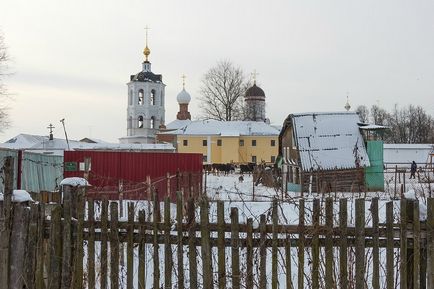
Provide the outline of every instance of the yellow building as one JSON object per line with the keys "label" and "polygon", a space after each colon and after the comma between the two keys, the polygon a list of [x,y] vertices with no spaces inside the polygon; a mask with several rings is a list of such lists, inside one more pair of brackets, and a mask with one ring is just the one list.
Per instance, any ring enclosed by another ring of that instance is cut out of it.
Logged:
{"label": "yellow building", "polygon": [[231,163],[239,164],[246,163],[261,163],[259,162],[274,163],[278,153],[278,138],[280,130],[264,122],[252,121],[225,121],[207,120],[194,121],[188,120],[177,120],[167,125],[167,131],[161,132],[158,137],[160,140],[171,141],[179,153],[202,153],[204,164],[218,163],[222,164]]}

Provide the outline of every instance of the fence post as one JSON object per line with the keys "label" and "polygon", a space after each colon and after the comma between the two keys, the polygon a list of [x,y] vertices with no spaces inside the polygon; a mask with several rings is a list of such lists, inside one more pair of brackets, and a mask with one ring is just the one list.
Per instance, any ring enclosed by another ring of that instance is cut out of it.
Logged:
{"label": "fence post", "polygon": [[320,214],[321,210],[320,205],[320,199],[317,198],[313,200],[313,213],[312,222],[313,224],[312,241],[312,289],[319,289],[319,254],[320,250],[319,243],[319,236]]}
{"label": "fence post", "polygon": [[119,288],[119,242],[120,242],[118,234],[118,203],[112,202],[110,205],[110,256],[111,254],[110,261],[110,278],[111,282],[110,287],[111,289],[115,289]]}
{"label": "fence post", "polygon": [[365,264],[365,204],[365,199],[356,199],[355,221],[356,235],[356,249],[355,247],[356,255],[356,284],[355,289],[363,289],[365,284],[364,280]]}
{"label": "fence post", "polygon": [[[224,203],[220,199],[217,203],[217,223],[218,237],[217,241],[218,251],[218,289],[226,289],[226,268],[225,245],[225,232],[224,209]],[[249,260],[247,260],[247,266],[249,266]]]}
{"label": "fence post", "polygon": [[211,248],[210,244],[209,223],[209,204],[207,198],[203,197],[201,201],[200,213],[201,229],[201,245],[203,272],[203,289],[211,289],[213,286],[212,269]]}
{"label": "fence post", "polygon": [[427,279],[428,279],[427,288],[434,288],[434,198],[429,198],[427,201],[427,211],[428,215],[427,222],[427,270],[428,274]]}
{"label": "fence post", "polygon": [[348,269],[347,271],[348,262],[347,247],[348,249],[347,230],[348,217],[347,208],[347,200],[348,199],[344,198],[339,200],[339,212],[340,244],[339,252],[340,260],[340,266],[339,264],[340,271],[340,288],[348,288]]}
{"label": "fence post", "polygon": [[393,212],[393,202],[388,202],[386,205],[386,244],[387,242],[386,249],[386,279],[387,289],[394,289],[394,247],[393,224],[393,219],[394,221]]}
{"label": "fence post", "polygon": [[196,232],[195,207],[193,198],[189,198],[188,203],[187,211],[188,215],[188,230],[189,262],[189,267],[190,289],[197,289],[197,264],[196,241]]}
{"label": "fence post", "polygon": [[406,289],[408,284],[407,281],[407,260],[408,262],[407,255],[407,221],[408,223],[407,216],[407,205],[408,203],[404,197],[400,202],[400,214],[401,218],[400,219],[400,289]]}
{"label": "fence post", "polygon": [[87,270],[88,274],[88,288],[95,288],[95,234],[94,203],[93,199],[89,199],[88,202],[88,221],[89,225],[88,232],[89,232],[87,249],[88,249],[87,254],[88,261],[87,262],[88,266]]}
{"label": "fence post", "polygon": [[278,238],[277,227],[278,223],[277,200],[275,199],[273,200],[272,209],[272,284],[271,288],[273,289],[277,289],[278,287],[278,255],[278,246],[277,241],[278,243]]}
{"label": "fence post", "polygon": [[[246,239],[246,270],[246,288],[253,288],[254,285],[253,280],[253,219],[248,217],[247,222],[247,227],[246,232],[247,230]],[[225,289],[224,287],[222,288],[218,288],[221,289]],[[223,249],[224,251],[224,246]]]}
{"label": "fence post", "polygon": [[172,249],[170,239],[171,239],[170,232],[171,228],[170,217],[170,197],[166,196],[164,203],[164,240],[165,254],[164,252],[165,260],[165,275],[164,288],[167,289],[171,289],[172,287]]}
{"label": "fence post", "polygon": [[239,235],[238,208],[231,208],[231,242],[232,250],[231,248],[232,262],[232,289],[240,289],[240,269],[239,250],[240,252],[239,245]]}
{"label": "fence post", "polygon": [[[71,264],[72,262],[72,227],[71,223],[72,215],[72,187],[68,185],[64,185],[62,189],[63,193],[63,219],[64,217],[62,237],[63,241],[62,245],[63,245],[62,270],[62,274],[61,289],[67,289],[71,288],[72,274]],[[58,236],[54,236],[52,237],[58,238]]]}
{"label": "fence post", "polygon": [[62,238],[58,237],[62,235],[61,226],[61,209],[60,205],[55,205],[52,210],[51,213],[50,241],[49,251],[50,250],[49,256],[50,260],[48,278],[49,276],[48,287],[50,289],[56,289],[60,288],[61,282],[62,256]]}
{"label": "fence post", "polygon": [[178,279],[177,286],[178,284],[178,289],[184,289],[184,260],[183,237],[183,197],[181,193],[182,192],[177,191],[176,193],[177,201],[177,209],[176,213],[177,225],[177,257],[178,275]]}
{"label": "fence post", "polygon": [[103,197],[101,213],[101,245],[100,249],[101,261],[100,288],[104,289],[108,288],[107,283],[108,267],[108,243],[107,245],[108,237],[108,201],[106,197]]}
{"label": "fence post", "polygon": [[304,256],[305,258],[304,246],[305,238],[304,233],[305,227],[304,229],[305,221],[305,212],[304,199],[300,199],[299,204],[299,229],[298,227],[299,233],[298,252],[298,264],[299,262],[298,271],[298,289],[304,289]]}
{"label": "fence post", "polygon": [[265,289],[267,288],[266,267],[266,254],[267,256],[266,247],[266,217],[263,213],[260,216],[260,222],[259,226],[260,234],[259,257],[260,262],[259,265],[260,265],[259,272],[259,289]]}
{"label": "fence post", "polygon": [[160,221],[160,210],[159,208],[160,204],[156,193],[154,193],[153,196],[153,203],[154,203],[152,215],[153,217],[153,264],[154,268],[153,283],[153,288],[160,288],[160,269],[159,252],[158,235],[159,231],[158,229],[158,225]]}
{"label": "fence post", "polygon": [[10,266],[9,253],[11,217],[11,202],[13,186],[13,157],[6,157],[4,163],[4,200],[2,206],[0,206],[0,269],[0,288],[9,288],[9,274]]}
{"label": "fence post", "polygon": [[134,213],[135,215],[134,207],[134,203],[130,202],[128,204],[128,218],[127,239],[127,289],[133,289],[134,287],[134,283],[133,285],[134,279],[133,280],[134,269],[134,238],[133,240],[134,234]]}
{"label": "fence post", "polygon": [[378,197],[376,197],[372,199],[371,206],[372,222],[373,232],[373,245],[372,254],[373,264],[372,281],[373,289],[380,289],[379,264],[379,226],[378,203]]}

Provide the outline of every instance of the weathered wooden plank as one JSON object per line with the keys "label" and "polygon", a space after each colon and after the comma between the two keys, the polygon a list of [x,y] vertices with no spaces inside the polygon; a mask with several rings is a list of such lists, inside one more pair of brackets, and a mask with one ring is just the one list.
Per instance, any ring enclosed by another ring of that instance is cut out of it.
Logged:
{"label": "weathered wooden plank", "polygon": [[267,284],[266,279],[267,281],[266,272],[266,261],[267,257],[266,246],[266,237],[267,239],[266,230],[266,217],[263,213],[260,216],[260,222],[259,226],[260,234],[259,257],[260,264],[258,265],[260,266],[259,271],[259,289],[266,289]]}
{"label": "weathered wooden plank", "polygon": [[320,199],[313,199],[313,216],[312,220],[314,229],[313,228],[312,237],[312,289],[319,289],[319,263],[320,257],[319,236],[318,229],[320,222],[320,214],[321,210],[320,205]]}
{"label": "weathered wooden plank", "polygon": [[400,202],[400,214],[401,218],[400,223],[401,232],[400,237],[400,288],[402,289],[406,289],[408,284],[407,283],[407,245],[408,247],[407,240],[407,225],[408,221],[407,216],[407,201],[404,197]]}
{"label": "weathered wooden plank", "polygon": [[355,289],[364,289],[365,287],[364,272],[365,274],[365,242],[364,238],[365,238],[364,234],[365,228],[365,199],[356,199],[355,206],[356,206],[355,211],[356,240],[355,257],[356,263],[355,261],[356,278],[355,280],[356,284]]}
{"label": "weathered wooden plank", "polygon": [[183,220],[183,200],[182,193],[178,191],[176,194],[177,198],[177,216],[176,214],[177,222],[177,230],[178,228],[177,235],[178,239],[177,246],[177,264],[178,278],[177,283],[178,289],[184,289],[184,259],[183,236],[183,232],[182,228]]}
{"label": "weathered wooden plank", "polygon": [[133,241],[134,227],[134,216],[135,212],[134,203],[130,202],[129,204],[128,202],[128,223],[129,225],[127,231],[127,289],[133,289],[134,287],[134,278],[133,280],[134,272],[134,245]]}
{"label": "weathered wooden plank", "polygon": [[62,253],[63,251],[62,262],[62,271],[61,289],[70,289],[72,284],[72,249],[73,245],[72,234],[72,226],[71,222],[72,214],[72,193],[73,188],[68,185],[63,186],[63,219],[64,217],[62,236],[63,242],[63,246]]}
{"label": "weathered wooden plank", "polygon": [[108,254],[107,256],[108,248],[108,201],[105,197],[102,202],[101,215],[101,239],[100,254],[101,258],[100,271],[101,269],[100,278],[100,289],[108,289]]}
{"label": "weathered wooden plank", "polygon": [[73,278],[73,289],[83,289],[83,282],[84,270],[83,265],[84,253],[83,240],[83,236],[85,208],[84,189],[80,188],[77,191],[77,204],[76,208],[77,218],[77,224],[75,232],[76,236],[75,245],[74,264],[73,269],[74,267]]}
{"label": "weathered wooden plank", "polygon": [[325,265],[326,265],[325,270],[325,282],[326,288],[334,288],[333,275],[334,271],[333,240],[333,200],[330,196],[326,200],[326,225],[327,231],[325,236],[326,240],[325,241],[325,258],[326,256]]}
{"label": "weathered wooden plank", "polygon": [[272,262],[272,284],[271,288],[273,289],[277,289],[278,287],[278,269],[277,271],[278,263],[278,246],[277,242],[278,234],[277,230],[278,220],[277,204],[277,200],[273,200],[272,209]]}
{"label": "weathered wooden plank", "polygon": [[[140,289],[145,289],[146,287],[145,269],[146,263],[146,247],[144,237],[145,239],[145,228],[143,225],[139,227],[139,238],[138,259],[139,257],[138,266],[138,284],[137,288]],[[139,223],[142,224],[145,222],[146,215],[144,210],[140,210],[139,213]]]}
{"label": "weathered wooden plank", "polygon": [[44,247],[45,241],[44,234],[45,206],[42,202],[39,205],[40,210],[38,218],[37,229],[37,241],[36,260],[35,283],[35,289],[45,289],[44,274],[44,269],[46,266],[44,255]]}
{"label": "weathered wooden plank", "polygon": [[203,275],[203,289],[211,289],[213,286],[212,270],[211,249],[210,242],[209,219],[209,204],[206,196],[203,196],[201,202],[200,210],[201,232],[201,251],[202,255]]}
{"label": "weathered wooden plank", "polygon": [[348,272],[347,268],[348,260],[347,250],[348,246],[347,237],[347,225],[348,221],[347,204],[348,202],[346,198],[344,198],[339,200],[339,227],[340,231],[339,252],[340,257],[339,266],[339,270],[340,274],[339,279],[340,288],[348,288]]}
{"label": "weathered wooden plank", "polygon": [[95,288],[95,235],[94,220],[95,222],[94,214],[95,216],[94,203],[93,199],[89,199],[87,203],[88,205],[87,211],[88,213],[87,217],[89,224],[89,235],[87,247],[87,274],[88,288]]}
{"label": "weathered wooden plank", "polygon": [[154,193],[153,196],[153,231],[153,270],[153,288],[160,288],[160,262],[159,253],[158,234],[159,236],[158,224],[160,221],[160,204],[156,193]]}
{"label": "weathered wooden plank", "polygon": [[118,203],[113,201],[110,205],[110,289],[119,289],[119,250],[118,227]]}
{"label": "weathered wooden plank", "polygon": [[387,289],[394,289],[394,247],[393,224],[393,202],[388,202],[386,205],[386,237],[387,241],[386,250],[386,283]]}
{"label": "weathered wooden plank", "polygon": [[379,267],[380,263],[379,256],[379,225],[378,202],[378,197],[372,198],[371,204],[372,224],[373,230],[373,234],[372,241],[373,239],[372,258],[372,285],[373,289],[380,289],[380,282]]}
{"label": "weathered wooden plank", "polygon": [[304,216],[305,218],[305,203],[303,198],[299,202],[299,226],[298,259],[298,289],[304,289],[304,274],[305,254],[304,249],[305,235],[304,231],[305,221]]}
{"label": "weathered wooden plank", "polygon": [[[246,244],[246,288],[253,288],[254,284],[253,281],[253,219],[248,217],[247,221],[247,225]],[[221,289],[225,289],[223,286],[222,288],[218,288]],[[224,244],[224,240],[223,239],[223,244]],[[224,249],[224,245],[223,246]]]}
{"label": "weathered wooden plank", "polygon": [[218,255],[218,285],[219,289],[226,289],[226,267],[225,244],[225,233],[224,226],[225,228],[224,213],[224,203],[221,201],[217,201],[217,225],[218,235],[217,239]]}
{"label": "weathered wooden plank", "polygon": [[172,287],[172,266],[173,268],[172,259],[172,251],[170,239],[171,222],[170,221],[170,198],[166,196],[164,204],[164,219],[165,229],[164,233],[165,245],[165,254],[164,252],[165,260],[165,289],[171,289]]}
{"label": "weathered wooden plank", "polygon": [[412,278],[413,282],[412,285],[412,289],[419,289],[420,287],[420,248],[421,250],[420,241],[420,225],[419,214],[420,216],[419,209],[419,203],[420,202],[416,201],[413,204],[413,274]]}
{"label": "weathered wooden plank", "polygon": [[24,280],[25,272],[24,263],[27,246],[28,227],[30,215],[30,211],[24,204],[18,203],[14,203],[13,206],[12,227],[11,238],[12,249],[14,249],[10,251],[10,284],[8,288],[13,289],[22,289],[24,284]]}
{"label": "weathered wooden plank", "polygon": [[188,223],[189,227],[188,232],[189,262],[189,269],[190,289],[198,289],[197,278],[197,264],[196,241],[196,232],[195,227],[196,223],[195,216],[195,207],[193,198],[189,198],[187,211],[188,215]]}
{"label": "weathered wooden plank", "polygon": [[61,216],[61,208],[58,204],[52,207],[51,215],[50,238],[50,242],[49,246],[50,254],[48,281],[48,289],[59,289],[61,285],[62,256],[62,238],[58,237],[62,235]]}
{"label": "weathered wooden plank", "polygon": [[9,156],[5,158],[4,163],[3,169],[4,175],[4,199],[2,208],[0,212],[1,213],[0,218],[0,282],[0,288],[7,288],[9,287],[10,255],[9,251],[10,249],[10,239],[11,231],[10,231],[12,219],[11,218],[12,201],[11,201],[13,189],[13,157]]}
{"label": "weathered wooden plank", "polygon": [[239,225],[238,208],[231,208],[231,224],[232,228],[231,237],[232,242],[231,243],[232,267],[232,289],[240,289],[240,258],[239,253],[240,255],[239,242]]}
{"label": "weathered wooden plank", "polygon": [[427,201],[427,274],[427,288],[434,288],[434,198],[428,198]]}
{"label": "weathered wooden plank", "polygon": [[24,267],[26,271],[25,273],[24,284],[26,285],[26,289],[35,289],[35,275],[37,267],[36,266],[37,243],[38,239],[38,222],[40,213],[41,213],[39,204],[32,203],[30,207],[30,216],[28,234],[28,239],[27,244],[26,255],[24,259],[25,262]]}
{"label": "weathered wooden plank", "polygon": [[285,255],[286,275],[286,288],[289,289],[293,289],[291,262],[292,262],[291,255],[291,238],[290,234],[287,234],[287,238],[285,244]]}

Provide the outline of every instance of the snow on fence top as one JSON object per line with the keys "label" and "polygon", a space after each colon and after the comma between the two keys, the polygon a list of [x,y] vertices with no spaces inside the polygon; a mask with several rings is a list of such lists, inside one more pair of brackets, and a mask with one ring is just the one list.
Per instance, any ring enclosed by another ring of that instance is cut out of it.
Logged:
{"label": "snow on fence top", "polygon": [[299,151],[303,171],[343,169],[351,169],[359,167],[368,167],[370,164],[363,138],[359,130],[358,124],[359,120],[357,113],[353,112],[337,112],[333,113],[313,113],[293,114],[291,115],[293,122],[295,141]]}
{"label": "snow on fence top", "polygon": [[[33,200],[28,192],[24,190],[13,190],[12,198],[12,202],[24,202],[33,201]],[[0,193],[0,201],[4,201],[4,194],[2,193]]]}
{"label": "snow on fence top", "polygon": [[60,186],[66,186],[64,185],[75,186],[90,186],[90,185],[86,179],[78,177],[69,177],[71,178],[66,178],[61,181]]}

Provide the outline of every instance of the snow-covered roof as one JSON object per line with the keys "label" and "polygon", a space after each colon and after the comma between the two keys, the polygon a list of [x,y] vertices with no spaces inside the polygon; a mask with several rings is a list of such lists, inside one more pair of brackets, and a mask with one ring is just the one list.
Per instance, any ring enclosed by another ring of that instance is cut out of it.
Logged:
{"label": "snow-covered roof", "polygon": [[333,112],[329,113],[310,113],[292,114],[291,116],[294,129],[295,141],[299,151],[302,168],[305,171],[344,169],[348,169],[371,166],[369,160],[365,147],[364,141],[358,127],[359,117],[356,112]]}
{"label": "snow-covered roof", "polygon": [[177,119],[173,121],[166,125],[166,129],[169,130],[176,130],[184,127],[190,124],[193,121],[186,119],[188,120],[179,120]]}
{"label": "snow-covered roof", "polygon": [[434,144],[384,144],[383,146],[384,154],[384,164],[405,164],[409,167],[412,161],[414,161],[418,164],[428,163],[430,161],[429,157],[430,153],[432,153],[434,148]]}
{"label": "snow-covered roof", "polygon": [[[209,135],[232,136],[278,136],[280,131],[274,127],[264,122],[248,121],[228,121],[206,120],[199,120],[197,121],[192,121],[181,123],[184,125],[173,131],[167,132],[167,134],[186,135]],[[182,124],[178,122],[175,124]]]}
{"label": "snow-covered roof", "polygon": [[[55,138],[51,140],[46,136],[42,136],[25,134],[21,134],[4,143],[0,143],[0,148],[15,149],[25,149],[34,152],[45,153],[49,152],[55,155],[63,155],[63,151],[68,149],[68,145],[65,139],[61,139]],[[69,148],[72,150],[155,150],[174,151],[173,145],[168,143],[160,144],[145,144],[111,143],[95,139],[92,139],[95,143],[84,142],[72,140],[69,140]]]}

